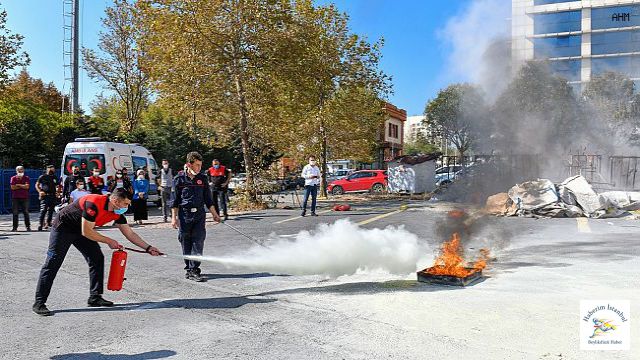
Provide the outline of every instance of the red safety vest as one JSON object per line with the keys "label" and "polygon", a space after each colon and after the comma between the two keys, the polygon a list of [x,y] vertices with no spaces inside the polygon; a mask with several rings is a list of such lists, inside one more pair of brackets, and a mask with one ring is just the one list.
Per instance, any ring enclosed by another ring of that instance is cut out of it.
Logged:
{"label": "red safety vest", "polygon": [[90,194],[83,197],[79,200],[79,205],[81,210],[84,211],[86,202],[88,201],[96,205],[97,209],[90,209],[87,211],[96,212],[98,214],[88,214],[96,217],[95,225],[96,227],[104,225],[110,222],[118,219],[122,216],[108,210],[108,200],[109,196],[107,195]]}
{"label": "red safety vest", "polygon": [[210,167],[208,170],[210,176],[225,176],[226,174],[226,170],[225,166],[222,165],[217,169]]}

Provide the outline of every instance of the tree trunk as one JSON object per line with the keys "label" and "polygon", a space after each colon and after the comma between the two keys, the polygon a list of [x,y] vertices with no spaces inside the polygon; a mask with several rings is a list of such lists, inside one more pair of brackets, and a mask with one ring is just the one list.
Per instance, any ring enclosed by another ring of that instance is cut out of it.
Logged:
{"label": "tree trunk", "polygon": [[249,195],[249,200],[252,202],[257,202],[257,196],[254,184],[254,161],[250,143],[249,132],[249,117],[245,94],[243,85],[239,75],[238,76],[237,71],[234,75],[234,79],[236,87],[236,92],[240,115],[240,121],[241,137],[243,156],[247,175],[246,180],[246,189]]}
{"label": "tree trunk", "polygon": [[321,197],[327,197],[327,161],[328,155],[327,136],[323,122],[320,129],[321,140],[322,138],[321,147]]}

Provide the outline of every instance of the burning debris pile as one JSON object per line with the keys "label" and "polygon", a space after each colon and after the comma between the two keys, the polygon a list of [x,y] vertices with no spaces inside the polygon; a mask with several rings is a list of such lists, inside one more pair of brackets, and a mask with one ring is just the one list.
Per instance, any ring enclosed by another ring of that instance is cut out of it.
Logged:
{"label": "burning debris pile", "polygon": [[556,184],[546,179],[539,179],[525,182],[514,186],[506,193],[500,193],[488,197],[485,207],[485,212],[495,215],[506,216],[552,217],[556,218],[567,217],[579,217],[602,218],[633,216],[629,211],[640,210],[640,192],[609,191],[598,194],[594,190],[583,176],[578,175],[568,178],[561,183]]}
{"label": "burning debris pile", "polygon": [[462,210],[453,210],[448,213],[448,217],[445,221],[442,231],[449,229],[453,231],[449,240],[444,242],[441,246],[440,250],[440,254],[434,261],[433,266],[417,272],[418,281],[434,284],[465,286],[470,284],[482,278],[482,271],[486,266],[489,257],[489,250],[484,248],[479,250],[478,258],[474,262],[470,262],[465,259],[464,247],[462,246],[461,235],[469,236],[479,216],[471,215]]}

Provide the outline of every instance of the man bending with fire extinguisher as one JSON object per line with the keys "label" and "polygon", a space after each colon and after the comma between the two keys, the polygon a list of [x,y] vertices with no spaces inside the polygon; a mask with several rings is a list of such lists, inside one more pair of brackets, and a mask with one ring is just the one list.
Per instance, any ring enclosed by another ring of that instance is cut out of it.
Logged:
{"label": "man bending with fire extinguisher", "polygon": [[105,243],[112,249],[121,249],[122,247],[117,241],[97,232],[95,228],[114,221],[114,224],[127,239],[153,256],[157,256],[161,254],[158,249],[148,244],[128,226],[124,214],[131,203],[130,194],[124,189],[118,188],[110,195],[101,195],[93,194],[85,196],[62,209],[55,217],[49,239],[49,245],[46,259],[41,271],[37,285],[33,310],[37,314],[44,316],[54,315],[45,305],[51,290],[56,275],[62,264],[69,249],[72,245],[80,251],[89,265],[90,281],[90,294],[87,305],[91,307],[114,306],[113,302],[102,299],[104,276],[104,257],[98,243]]}

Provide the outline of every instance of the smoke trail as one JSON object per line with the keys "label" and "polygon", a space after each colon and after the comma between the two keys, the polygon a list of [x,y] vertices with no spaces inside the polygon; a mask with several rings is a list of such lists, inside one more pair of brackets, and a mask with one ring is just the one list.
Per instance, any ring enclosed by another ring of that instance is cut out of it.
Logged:
{"label": "smoke trail", "polygon": [[325,275],[333,277],[354,274],[359,271],[386,271],[393,274],[407,274],[416,270],[419,259],[427,253],[424,243],[420,244],[416,235],[409,232],[402,227],[390,226],[384,229],[364,229],[346,219],[342,219],[332,224],[321,224],[313,232],[305,231],[299,232],[293,241],[278,237],[268,248],[255,247],[245,252],[222,257],[200,256],[188,257],[194,260],[215,262],[227,266],[274,273],[297,275]]}
{"label": "smoke trail", "polygon": [[504,89],[510,77],[510,31],[511,3],[503,0],[476,0],[461,9],[460,13],[448,20],[444,28],[438,31],[439,37],[450,50],[447,63],[448,74],[451,78],[475,83],[481,85],[488,97],[492,99]]}

